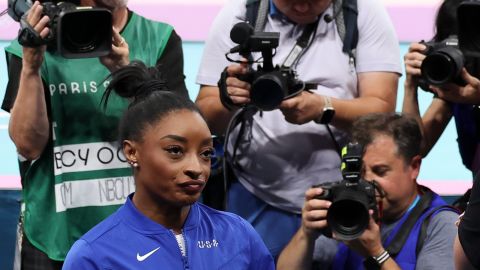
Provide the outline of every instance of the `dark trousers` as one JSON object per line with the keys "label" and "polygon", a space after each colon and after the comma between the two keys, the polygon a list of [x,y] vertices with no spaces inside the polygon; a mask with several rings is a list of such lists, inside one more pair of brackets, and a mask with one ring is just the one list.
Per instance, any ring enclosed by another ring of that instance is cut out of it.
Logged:
{"label": "dark trousers", "polygon": [[21,270],[61,270],[64,261],[56,261],[52,260],[43,252],[38,249],[30,243],[25,235],[23,235],[21,255]]}

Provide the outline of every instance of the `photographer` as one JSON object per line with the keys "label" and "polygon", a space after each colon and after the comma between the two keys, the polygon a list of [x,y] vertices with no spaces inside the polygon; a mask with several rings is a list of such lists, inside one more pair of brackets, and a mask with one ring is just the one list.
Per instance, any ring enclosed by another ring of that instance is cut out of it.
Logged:
{"label": "photographer", "polygon": [[[243,126],[232,130],[228,143],[227,156],[235,156],[231,163],[234,176],[229,179],[230,185],[227,196],[227,210],[236,213],[250,221],[263,238],[273,255],[277,256],[298,228],[301,221],[300,215],[305,187],[313,185],[317,179],[340,179],[340,162],[337,145],[343,145],[347,139],[347,132],[353,119],[371,112],[394,111],[398,78],[400,72],[398,43],[391,23],[385,10],[378,1],[359,0],[354,3],[358,5],[358,43],[354,54],[344,53],[342,49],[342,40],[336,27],[337,19],[334,8],[339,1],[323,0],[306,1],[266,0],[269,5],[266,24],[260,31],[280,33],[280,41],[273,57],[273,65],[282,65],[305,32],[313,25],[314,29],[308,40],[308,44],[290,67],[295,71],[301,81],[316,85],[313,90],[303,92],[280,103],[278,110],[256,112],[252,117],[246,117]],[[233,26],[247,19],[247,0],[239,1],[229,1],[216,18],[207,40],[197,80],[201,87],[196,102],[205,116],[213,133],[217,135],[225,135],[228,122],[240,107],[251,103],[251,83],[241,80],[242,75],[250,72],[247,64],[229,64],[224,54],[237,45],[227,36]],[[232,105],[229,111],[222,103],[217,82],[226,66],[226,95]],[[332,124],[332,136],[324,124]]]}
{"label": "photographer", "polygon": [[[461,72],[460,77],[465,86],[452,82],[440,86],[428,85],[426,90],[433,92],[434,96],[430,105],[424,114],[420,115],[417,93],[420,79],[423,77],[421,68],[423,61],[426,57],[425,51],[428,47],[421,43],[412,43],[407,54],[404,56],[406,73],[406,78],[404,88],[405,92],[402,111],[413,115],[420,124],[423,136],[421,152],[422,156],[426,156],[438,140],[452,117],[455,119],[458,137],[458,146],[463,163],[470,171],[471,169],[473,177],[480,168],[480,162],[478,154],[479,129],[476,108],[472,105],[480,103],[480,81],[473,76],[478,76],[478,60],[470,58],[465,59],[465,67]],[[452,35],[457,35],[459,26],[457,18],[457,9],[464,0],[445,0],[439,8],[435,23],[436,33],[432,40],[433,43],[442,43]]]}
{"label": "photographer", "polygon": [[[335,255],[325,259],[326,248],[315,244],[315,240],[327,226],[326,216],[332,203],[318,198],[323,192],[322,188],[310,188],[306,193],[305,202],[302,213],[302,226],[280,256],[277,269],[311,269],[313,259],[320,269],[363,269],[364,264],[367,269],[453,269],[453,240],[455,236],[455,221],[458,215],[436,194],[427,188],[417,184],[416,180],[421,166],[421,157],[418,151],[421,139],[420,127],[412,117],[390,113],[374,114],[362,117],[353,124],[352,139],[365,146],[363,158],[363,179],[376,182],[382,191],[377,196],[379,224],[371,217],[367,228],[359,238],[342,243],[333,251]],[[403,243],[399,241],[404,237]]]}
{"label": "photographer", "polygon": [[[16,146],[19,156],[22,180],[24,209],[21,221],[22,236],[21,255],[22,269],[60,269],[67,253],[74,241],[95,225],[115,211],[126,200],[126,195],[134,189],[131,169],[115,143],[117,123],[128,101],[117,96],[110,97],[110,101],[106,109],[100,106],[105,88],[109,83],[105,80],[110,72],[128,64],[131,59],[140,59],[150,66],[157,65],[165,77],[169,88],[185,96],[187,92],[184,82],[181,40],[170,25],[149,20],[127,9],[127,0],[82,0],[75,3],[81,6],[91,6],[110,10],[112,18],[113,36],[110,54],[99,58],[66,59],[42,46],[23,47],[16,41],[6,48],[9,80],[2,108],[11,113],[9,128],[9,134]],[[26,14],[26,22],[43,40],[49,35],[51,18],[44,15],[45,6],[36,1]]]}
{"label": "photographer", "polygon": [[458,227],[458,234],[454,246],[455,266],[457,270],[461,270],[480,269],[480,259],[478,255],[478,251],[480,246],[480,220],[479,216],[480,210],[480,175],[477,174],[473,184],[472,191],[465,213],[462,214],[457,223]]}

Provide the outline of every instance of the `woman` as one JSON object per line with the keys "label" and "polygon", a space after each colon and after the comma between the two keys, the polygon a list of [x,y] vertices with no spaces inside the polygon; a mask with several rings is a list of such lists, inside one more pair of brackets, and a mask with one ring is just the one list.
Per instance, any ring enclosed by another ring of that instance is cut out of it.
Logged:
{"label": "woman", "polygon": [[459,270],[467,270],[480,269],[480,259],[479,255],[480,245],[480,175],[477,174],[473,186],[471,195],[465,213],[461,215],[458,224],[458,233],[454,245],[454,250],[455,268]]}
{"label": "woman", "polygon": [[[406,74],[404,89],[403,112],[411,114],[416,117],[422,129],[423,138],[421,153],[426,156],[438,140],[452,117],[454,118],[457,130],[459,151],[464,165],[472,172],[473,178],[480,167],[480,141],[478,137],[480,133],[480,128],[477,123],[480,116],[480,110],[473,104],[480,104],[480,81],[469,73],[478,74],[480,65],[479,59],[471,58],[466,58],[466,64],[460,75],[466,86],[462,86],[452,83],[440,86],[426,85],[422,87],[434,93],[431,103],[425,113],[421,117],[417,96],[417,92],[421,75],[421,64],[426,57],[424,53],[427,48],[423,43],[412,43],[408,52],[404,57]],[[438,43],[444,41],[452,35],[456,36],[458,32],[457,9],[464,0],[445,0],[440,7],[436,19],[436,33],[431,42]],[[453,204],[462,211],[465,210],[466,204],[470,195],[470,189],[456,201]]]}
{"label": "woman", "polygon": [[217,211],[197,202],[210,174],[210,160],[213,150],[211,135],[206,123],[193,102],[173,93],[168,92],[157,71],[138,62],[134,63],[112,74],[112,80],[105,94],[105,105],[113,90],[122,97],[129,98],[133,100],[120,122],[120,140],[126,160],[132,167],[137,191],[128,197],[127,202],[116,212],[91,230],[75,243],[66,258],[64,269],[223,269],[274,269],[273,260],[261,239],[248,223],[236,215]]}

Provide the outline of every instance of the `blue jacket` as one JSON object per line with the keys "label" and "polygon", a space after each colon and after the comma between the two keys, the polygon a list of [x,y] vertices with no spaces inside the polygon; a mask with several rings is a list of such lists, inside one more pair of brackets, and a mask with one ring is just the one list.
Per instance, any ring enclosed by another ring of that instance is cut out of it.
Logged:
{"label": "blue jacket", "polygon": [[[438,208],[438,207],[447,205],[444,200],[440,198],[437,194],[433,194],[432,201],[430,205],[420,216],[408,235],[408,237],[399,253],[394,258],[395,262],[399,265],[402,270],[414,270],[416,267],[417,258],[416,249],[421,227],[426,217],[431,216],[430,214],[434,215],[440,211],[446,210],[453,211],[449,208]],[[346,270],[364,270],[363,263],[364,258],[351,250],[345,244],[340,244],[332,269],[339,270],[341,269]],[[387,247],[401,227],[411,212],[409,211],[400,220],[387,238],[388,239],[383,239],[383,245]]]}
{"label": "blue jacket", "polygon": [[125,204],[112,215],[89,231],[73,245],[66,258],[63,269],[81,270],[92,269],[176,269],[227,269],[231,270],[238,269],[274,269],[274,262],[263,242],[250,224],[234,214],[217,211],[199,203],[192,204],[191,208],[182,230],[186,248],[186,257],[182,256],[179,246],[173,232],[148,218],[138,211],[130,199],[134,195],[130,195]]}

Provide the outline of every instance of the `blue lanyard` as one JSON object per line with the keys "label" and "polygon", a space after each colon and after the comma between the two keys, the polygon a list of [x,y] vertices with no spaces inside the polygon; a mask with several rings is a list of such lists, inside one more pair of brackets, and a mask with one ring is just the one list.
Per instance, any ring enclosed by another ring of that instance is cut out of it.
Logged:
{"label": "blue lanyard", "polygon": [[393,230],[389,233],[388,237],[386,237],[384,241],[382,241],[384,245],[389,245],[392,240],[394,235],[396,235],[398,231],[405,221],[409,215],[410,211],[416,206],[420,199],[420,197],[418,194],[415,199],[411,204],[406,212],[399,221]]}
{"label": "blue lanyard", "polygon": [[420,197],[418,194],[415,199],[409,207],[406,214],[410,212],[416,205],[420,199]]}

